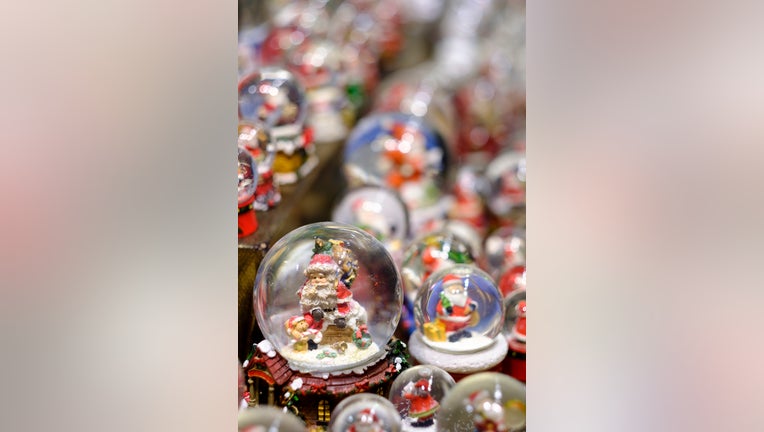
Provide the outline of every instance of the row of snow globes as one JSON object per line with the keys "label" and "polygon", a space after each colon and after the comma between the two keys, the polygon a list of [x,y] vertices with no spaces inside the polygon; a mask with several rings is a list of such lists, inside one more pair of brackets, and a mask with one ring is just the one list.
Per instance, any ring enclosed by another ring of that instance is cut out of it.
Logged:
{"label": "row of snow globes", "polygon": [[[255,280],[254,304],[256,319],[267,343],[268,357],[284,359],[290,369],[319,380],[308,390],[322,395],[338,384],[356,386],[359,392],[369,387],[363,376],[386,359],[391,348],[390,341],[400,318],[404,294],[402,280],[394,259],[383,243],[364,230],[348,224],[324,222],[299,227],[274,244],[262,261]],[[453,404],[452,413],[444,409],[440,415],[448,425],[474,423],[474,427],[460,430],[524,430],[524,385],[510,376],[493,373],[463,377],[492,369],[507,355],[507,341],[502,334],[505,312],[502,294],[490,275],[470,263],[469,247],[446,233],[447,242],[427,241],[428,250],[440,267],[427,268],[415,299],[416,331],[409,341],[410,353],[423,365],[403,371],[398,360],[389,366],[384,376],[388,379],[397,377],[390,390],[390,398],[398,407],[407,404],[403,430],[436,430],[435,414],[440,407],[432,392],[441,392],[453,386],[454,380],[446,371],[457,374],[472,391]],[[399,430],[400,417],[388,416],[387,424],[362,413],[360,408],[370,404],[370,394],[347,397],[336,407],[329,430]],[[524,343],[524,305],[522,301],[522,320],[517,319],[511,330],[511,338],[521,334]],[[448,265],[449,256],[463,263]],[[466,409],[467,421],[459,412]],[[393,407],[386,400],[381,406]]]}
{"label": "row of snow globes", "polygon": [[513,378],[494,372],[484,372],[467,377],[458,383],[444,370],[430,365],[420,365],[408,369],[398,375],[391,385],[388,399],[374,393],[360,393],[344,398],[332,411],[326,426],[314,426],[309,429],[297,416],[272,406],[257,406],[240,411],[238,426],[240,432],[304,432],[308,430],[326,430],[333,432],[513,432],[526,430],[526,405],[525,386]]}
{"label": "row of snow globes", "polygon": [[[482,125],[467,136],[471,143],[465,147],[463,133],[459,132],[459,145],[455,152],[453,126],[455,117],[450,101],[436,84],[420,76],[424,73],[418,70],[413,76],[393,77],[391,82],[377,98],[373,112],[358,123],[347,138],[343,154],[343,172],[350,187],[373,185],[389,188],[401,197],[407,209],[413,232],[421,232],[436,220],[446,215],[465,222],[484,235],[487,228],[486,204],[492,214],[501,221],[516,221],[525,204],[525,160],[523,139],[511,138],[504,132],[491,135],[492,142],[501,139],[502,145],[485,146],[474,142],[488,139]],[[335,129],[325,117],[336,109],[311,103],[301,82],[289,70],[279,67],[264,67],[242,78],[239,84],[239,129],[238,146],[248,151],[258,166],[258,177],[253,206],[256,211],[265,211],[280,202],[279,185],[294,183],[303,178],[318,164],[314,143],[344,139],[346,133],[328,138],[320,138],[330,133],[320,129]],[[489,162],[479,165],[465,164],[454,174],[456,161],[467,162],[478,153]],[[502,123],[497,117],[482,113],[494,122]],[[307,116],[324,116],[312,123]]]}

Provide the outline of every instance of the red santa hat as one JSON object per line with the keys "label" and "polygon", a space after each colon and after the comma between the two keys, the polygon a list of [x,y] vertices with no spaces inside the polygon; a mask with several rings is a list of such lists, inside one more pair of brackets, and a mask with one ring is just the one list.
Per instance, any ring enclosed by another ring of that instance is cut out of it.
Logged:
{"label": "red santa hat", "polygon": [[315,271],[323,273],[335,273],[339,270],[339,266],[333,259],[330,255],[324,254],[315,254],[312,258],[306,270],[306,273],[314,272]]}
{"label": "red santa hat", "polygon": [[430,390],[430,381],[427,379],[422,378],[415,383],[415,387],[424,391],[429,392]]}
{"label": "red santa hat", "polygon": [[289,330],[289,328],[293,328],[296,324],[302,321],[306,321],[310,327],[311,323],[312,325],[312,317],[310,317],[310,315],[305,316],[301,315],[297,315],[297,316],[290,317],[285,324],[285,325]]}
{"label": "red santa hat", "polygon": [[462,278],[454,274],[448,274],[442,279],[443,287],[448,287],[456,285],[463,285],[462,280]]}

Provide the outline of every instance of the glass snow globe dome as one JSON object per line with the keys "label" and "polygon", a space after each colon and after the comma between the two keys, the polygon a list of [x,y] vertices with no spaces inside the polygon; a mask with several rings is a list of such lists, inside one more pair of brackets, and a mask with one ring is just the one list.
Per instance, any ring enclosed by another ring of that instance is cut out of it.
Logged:
{"label": "glass snow globe dome", "polygon": [[512,150],[503,152],[489,163],[485,175],[490,187],[488,205],[492,213],[500,218],[507,218],[511,216],[512,211],[525,209],[526,195],[526,161],[525,152]]}
{"label": "glass snow globe dome", "polygon": [[263,259],[257,273],[254,290],[254,306],[257,322],[264,336],[277,352],[288,361],[292,369],[310,373],[360,371],[382,357],[400,318],[402,303],[402,290],[399,274],[391,256],[382,243],[363,230],[350,225],[332,222],[320,222],[297,228],[275,243]]}
{"label": "glass snow globe dome", "polygon": [[362,229],[381,241],[388,249],[397,263],[402,256],[403,250],[409,238],[409,216],[407,208],[397,193],[393,190],[385,187],[373,185],[366,185],[352,188],[346,192],[335,206],[331,216],[333,221],[350,224]]}
{"label": "glass snow globe dome", "polygon": [[525,414],[526,410],[526,396],[525,385],[515,379],[503,374],[492,372],[484,372],[466,377],[454,386],[444,399],[437,417],[438,431],[494,431],[517,432],[526,430]]}
{"label": "glass snow globe dome", "polygon": [[257,166],[251,154],[244,148],[240,146],[238,148],[238,203],[239,206],[247,205],[253,201],[257,183],[258,175]]}
{"label": "glass snow globe dome", "polygon": [[373,184],[386,186],[397,191],[410,210],[433,205],[441,198],[447,181],[450,158],[444,141],[423,119],[410,114],[396,113],[377,113],[365,117],[357,124],[348,137],[344,153],[344,173],[350,185]]}
{"label": "glass snow globe dome", "polygon": [[291,128],[300,131],[307,115],[307,105],[304,89],[292,73],[285,69],[271,66],[263,68],[242,78],[238,86],[239,119],[261,122],[267,126],[274,138],[278,138],[279,132],[283,134],[289,132],[280,130]]}
{"label": "glass snow globe dome", "polygon": [[416,297],[420,288],[425,280],[435,271],[457,264],[471,264],[475,262],[474,255],[469,244],[464,240],[448,230],[441,230],[423,235],[413,241],[404,252],[401,270],[407,297],[413,301]]}
{"label": "glass snow globe dome", "polygon": [[401,419],[392,403],[383,397],[375,394],[361,393],[348,397],[340,402],[333,411],[328,428],[329,432],[401,432]]}
{"label": "glass snow globe dome", "polygon": [[417,327],[422,333],[424,343],[435,350],[450,353],[471,353],[483,350],[493,345],[496,337],[502,329],[504,322],[504,312],[502,296],[492,278],[486,273],[473,265],[465,264],[457,264],[433,273],[423,284],[414,303],[414,314]]}
{"label": "glass snow globe dome", "polygon": [[306,427],[300,419],[291,413],[284,412],[280,409],[270,406],[258,406],[245,409],[239,413],[238,420],[238,428],[239,432],[269,432],[273,431],[286,432],[306,432]]}
{"label": "glass snow globe dome", "polygon": [[397,409],[403,421],[403,430],[413,430],[427,432],[435,430],[435,417],[440,409],[440,404],[447,392],[455,385],[455,381],[449,373],[440,368],[430,365],[418,365],[405,370],[394,380],[390,388],[389,399]]}

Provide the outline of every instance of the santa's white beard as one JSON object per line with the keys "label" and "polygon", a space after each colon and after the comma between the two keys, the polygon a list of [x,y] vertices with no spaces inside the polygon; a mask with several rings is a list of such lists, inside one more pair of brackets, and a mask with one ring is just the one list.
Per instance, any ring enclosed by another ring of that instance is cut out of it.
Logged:
{"label": "santa's white beard", "polygon": [[331,283],[327,283],[325,284],[307,284],[303,289],[301,300],[301,305],[308,310],[318,307],[322,309],[334,309],[337,305],[337,295],[336,291]]}
{"label": "santa's white beard", "polygon": [[467,301],[467,295],[465,294],[446,294],[446,296],[453,305],[461,307],[464,307]]}

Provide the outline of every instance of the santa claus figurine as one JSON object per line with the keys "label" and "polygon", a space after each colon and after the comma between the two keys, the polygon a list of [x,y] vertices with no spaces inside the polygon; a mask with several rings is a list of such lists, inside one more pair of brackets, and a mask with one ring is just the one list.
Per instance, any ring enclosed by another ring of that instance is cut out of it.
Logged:
{"label": "santa claus figurine", "polygon": [[423,378],[415,382],[409,382],[402,391],[401,395],[410,402],[410,406],[408,415],[411,419],[411,425],[415,427],[427,427],[434,424],[434,417],[440,407],[439,403],[431,395],[431,384],[429,380]]}
{"label": "santa claus figurine", "polygon": [[380,420],[374,412],[372,408],[364,408],[358,415],[355,420],[348,429],[348,432],[385,432],[385,425]]}
{"label": "santa claus figurine", "polygon": [[477,310],[477,303],[468,296],[466,287],[461,278],[455,275],[447,275],[443,280],[443,290],[440,294],[436,309],[438,320],[444,324],[447,338],[449,342],[457,342],[461,339],[473,336],[466,328],[471,326],[478,322],[479,318]]}
{"label": "santa claus figurine", "polygon": [[509,430],[505,424],[504,415],[504,409],[500,403],[490,396],[489,392],[485,390],[480,390],[471,394],[469,398],[468,405],[471,409],[473,417],[474,432],[484,432],[488,431],[495,432],[508,432]]}
{"label": "santa claus figurine", "polygon": [[339,267],[330,255],[324,254],[314,254],[305,272],[308,279],[298,292],[300,299],[300,304],[304,313],[308,313],[316,320],[321,320],[331,314],[335,317],[332,323],[341,329],[347,325],[346,316],[350,311],[350,302],[352,298],[352,293],[338,278],[340,271]]}

